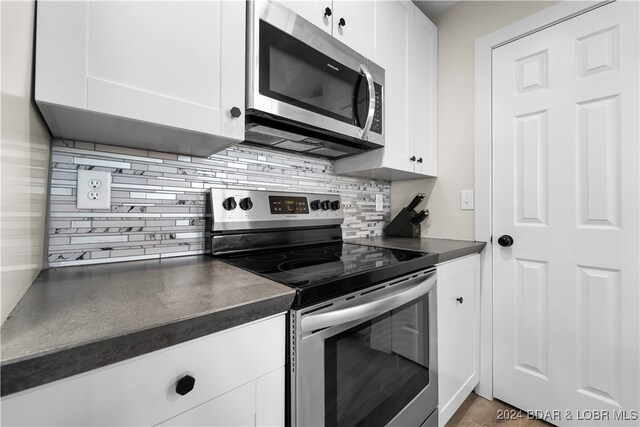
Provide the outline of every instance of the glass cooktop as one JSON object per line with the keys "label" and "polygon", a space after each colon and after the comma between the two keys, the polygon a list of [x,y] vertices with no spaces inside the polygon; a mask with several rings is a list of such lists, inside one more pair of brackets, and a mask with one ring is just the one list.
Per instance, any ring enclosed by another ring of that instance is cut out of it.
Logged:
{"label": "glass cooktop", "polygon": [[434,254],[345,243],[300,247],[233,256],[221,260],[230,264],[292,287],[297,290],[294,307],[306,306],[357,290],[371,285],[433,266],[438,256]]}

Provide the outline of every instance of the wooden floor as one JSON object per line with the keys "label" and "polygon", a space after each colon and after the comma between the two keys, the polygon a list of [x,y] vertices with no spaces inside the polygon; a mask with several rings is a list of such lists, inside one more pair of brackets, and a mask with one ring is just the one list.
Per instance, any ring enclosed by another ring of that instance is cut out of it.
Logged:
{"label": "wooden floor", "polygon": [[496,399],[489,401],[472,393],[447,423],[445,427],[482,427],[489,426],[512,427],[548,427],[552,425],[543,421],[535,419],[528,419],[527,413]]}

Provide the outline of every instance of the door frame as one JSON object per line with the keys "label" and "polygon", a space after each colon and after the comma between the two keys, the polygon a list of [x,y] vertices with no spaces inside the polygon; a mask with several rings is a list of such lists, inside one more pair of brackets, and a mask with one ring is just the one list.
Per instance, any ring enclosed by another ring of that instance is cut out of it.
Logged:
{"label": "door frame", "polygon": [[[492,128],[492,51],[496,48],[544,29],[609,3],[615,0],[596,0],[580,2],[565,0],[480,38],[475,41],[475,127],[474,131],[475,167],[475,240],[491,242],[492,233]],[[481,311],[480,334],[480,382],[476,389],[477,394],[489,400],[493,399],[493,267],[491,243],[489,243],[481,258],[481,282],[480,301]]]}

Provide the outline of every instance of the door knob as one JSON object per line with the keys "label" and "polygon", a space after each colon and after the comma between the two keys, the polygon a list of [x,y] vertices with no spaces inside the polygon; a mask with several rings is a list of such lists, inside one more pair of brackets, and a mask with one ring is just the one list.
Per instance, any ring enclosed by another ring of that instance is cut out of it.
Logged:
{"label": "door knob", "polygon": [[331,8],[327,7],[326,6],[324,16],[330,17],[332,15],[332,11]]}
{"label": "door knob", "polygon": [[498,244],[503,247],[507,247],[512,246],[512,245],[514,242],[513,238],[511,236],[507,235],[502,235],[498,240]]}
{"label": "door knob", "polygon": [[237,106],[236,108],[235,106],[231,108],[230,113],[233,118],[237,118],[241,116],[241,111]]}
{"label": "door knob", "polygon": [[410,159],[410,161],[416,161],[416,157],[414,156],[413,155]]}
{"label": "door knob", "polygon": [[463,304],[463,297],[459,297],[455,299],[457,300],[460,304]]}
{"label": "door knob", "polygon": [[418,163],[422,163],[423,161],[422,157],[421,159],[420,157],[417,161]]}
{"label": "door knob", "polygon": [[345,22],[344,18],[340,18],[339,23],[339,27],[345,27],[346,25],[346,20]]}

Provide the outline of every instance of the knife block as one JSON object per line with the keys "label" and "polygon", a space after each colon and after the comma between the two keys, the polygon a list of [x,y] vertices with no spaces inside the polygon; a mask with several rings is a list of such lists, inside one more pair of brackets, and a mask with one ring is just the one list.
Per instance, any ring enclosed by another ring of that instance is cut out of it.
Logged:
{"label": "knife block", "polygon": [[418,215],[413,210],[409,211],[404,207],[398,214],[387,226],[383,231],[384,235],[398,237],[403,237],[416,238],[421,236],[421,228],[420,224],[414,224],[410,221]]}

